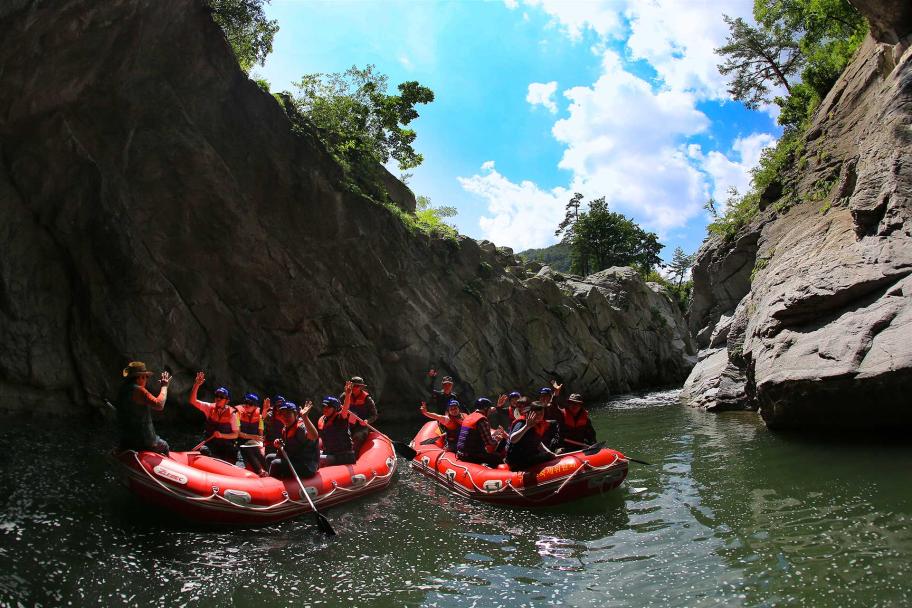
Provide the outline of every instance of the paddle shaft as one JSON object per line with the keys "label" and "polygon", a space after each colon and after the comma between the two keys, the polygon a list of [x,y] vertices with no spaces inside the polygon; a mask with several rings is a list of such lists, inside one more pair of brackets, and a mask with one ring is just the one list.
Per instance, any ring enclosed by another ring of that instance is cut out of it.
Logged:
{"label": "paddle shaft", "polygon": [[[564,439],[563,442],[569,443],[580,446],[584,446],[586,450],[598,445],[598,443],[590,445],[585,444],[585,443],[569,439]],[[625,459],[632,462],[649,466],[652,466],[652,463],[651,463],[626,456],[624,456]]]}
{"label": "paddle shaft", "polygon": [[391,438],[374,427],[355,414],[349,411],[349,416],[353,417],[356,421],[363,423],[367,428],[380,435],[392,444],[396,451],[404,458],[411,460],[417,456],[417,452],[412,448],[402,442],[393,441]]}
{"label": "paddle shaft", "polygon": [[304,496],[318,519],[318,527],[325,533],[329,535],[335,535],[335,532],[328,520],[318,510],[315,504],[307,492],[299,476],[287,455],[283,445],[278,445],[278,451],[292,473],[299,487],[301,495]]}
{"label": "paddle shaft", "polygon": [[197,451],[215,437],[215,433],[211,435],[196,446],[189,451]]}

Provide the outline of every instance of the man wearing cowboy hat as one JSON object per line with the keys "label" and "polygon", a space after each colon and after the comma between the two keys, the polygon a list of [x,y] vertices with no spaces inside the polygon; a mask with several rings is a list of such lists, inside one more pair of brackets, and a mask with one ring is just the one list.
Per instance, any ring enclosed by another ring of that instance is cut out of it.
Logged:
{"label": "man wearing cowboy hat", "polygon": [[143,362],[135,361],[128,364],[122,373],[124,380],[118,392],[116,403],[120,433],[120,450],[148,450],[167,455],[169,451],[169,445],[157,435],[152,422],[151,411],[160,411],[164,409],[167,396],[167,387],[171,377],[167,371],[162,372],[160,379],[160,391],[157,397],[152,395],[146,387],[152,372],[148,370]]}
{"label": "man wearing cowboy hat", "polygon": [[[377,407],[373,399],[366,389],[366,384],[362,377],[355,376],[350,379],[351,389],[351,395],[350,412],[358,417],[369,425],[373,424],[378,417]],[[363,424],[353,423],[351,429],[355,455],[359,453],[360,448],[366,439],[370,429]],[[344,392],[339,397],[339,401],[344,401]]]}
{"label": "man wearing cowboy hat", "polygon": [[[448,407],[450,401],[454,400],[459,401],[457,394],[453,392],[454,383],[452,377],[448,376],[444,376],[441,381],[441,390],[434,389],[434,381],[438,374],[437,370],[433,368],[428,371],[430,396],[428,403],[441,414],[446,414]],[[467,408],[460,403],[460,408],[464,413],[468,413]]]}

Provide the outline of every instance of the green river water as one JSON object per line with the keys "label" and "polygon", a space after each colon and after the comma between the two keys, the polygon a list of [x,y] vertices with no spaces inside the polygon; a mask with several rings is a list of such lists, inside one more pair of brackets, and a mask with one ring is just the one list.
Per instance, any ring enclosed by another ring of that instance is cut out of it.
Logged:
{"label": "green river water", "polygon": [[[2,431],[0,517],[0,606],[388,606],[907,606],[912,605],[912,452],[909,443],[812,439],[769,433],[754,414],[709,415],[676,405],[675,391],[622,397],[592,411],[599,438],[652,466],[632,465],[628,481],[615,491],[569,508],[529,511],[466,503],[414,472],[402,460],[397,481],[384,493],[325,512],[339,534],[332,540],[319,535],[311,517],[255,530],[217,531],[190,528],[135,503],[117,482],[103,453],[111,445],[104,426],[81,434],[78,443],[55,455],[40,435],[73,432],[63,427],[7,427]],[[196,437],[159,430],[174,447],[188,449]],[[418,429],[418,422],[385,427],[394,437],[407,437]]]}

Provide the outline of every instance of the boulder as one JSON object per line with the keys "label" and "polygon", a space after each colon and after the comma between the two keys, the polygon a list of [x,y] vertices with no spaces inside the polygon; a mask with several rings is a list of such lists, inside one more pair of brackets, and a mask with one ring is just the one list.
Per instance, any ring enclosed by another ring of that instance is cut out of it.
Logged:
{"label": "boulder", "polygon": [[912,425],[912,410],[906,406],[912,385],[912,297],[912,160],[912,51],[906,50],[894,64],[894,48],[868,38],[819,108],[807,138],[804,160],[796,165],[790,178],[797,186],[792,206],[771,205],[729,245],[713,237],[703,246],[694,275],[694,303],[690,312],[691,327],[699,330],[698,345],[715,349],[691,373],[681,397],[688,404],[709,409],[756,408],[770,427],[892,428]]}

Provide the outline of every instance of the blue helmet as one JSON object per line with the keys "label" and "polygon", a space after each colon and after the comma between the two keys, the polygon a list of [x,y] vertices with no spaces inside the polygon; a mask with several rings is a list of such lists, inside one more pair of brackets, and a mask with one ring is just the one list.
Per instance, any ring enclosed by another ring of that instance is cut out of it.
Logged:
{"label": "blue helmet", "polygon": [[544,387],[539,390],[539,394],[542,395],[549,394],[549,395],[553,393],[552,389],[548,387]]}
{"label": "blue helmet", "polygon": [[508,397],[511,398],[518,398],[522,395],[517,391],[513,391],[509,393]]}
{"label": "blue helmet", "polygon": [[475,409],[477,410],[489,408],[493,405],[490,399],[485,397],[481,397],[475,400]]}
{"label": "blue helmet", "polygon": [[325,396],[322,401],[322,405],[325,406],[332,407],[336,409],[341,409],[341,404],[337,397],[329,396]]}
{"label": "blue helmet", "polygon": [[215,391],[215,396],[221,398],[230,399],[230,392],[228,388],[223,386],[219,386]]}
{"label": "blue helmet", "polygon": [[454,407],[461,408],[461,405],[457,400],[453,399],[448,402],[447,407]]}
{"label": "blue helmet", "polygon": [[247,393],[244,397],[244,401],[249,404],[254,405],[260,405],[260,399],[258,395],[254,393]]}
{"label": "blue helmet", "polygon": [[296,413],[298,412],[298,407],[294,402],[284,401],[277,407],[277,411],[284,411],[288,410],[292,411]]}
{"label": "blue helmet", "polygon": [[286,398],[281,395],[277,395],[273,397],[272,402],[275,406],[277,406],[281,404],[286,402]]}

